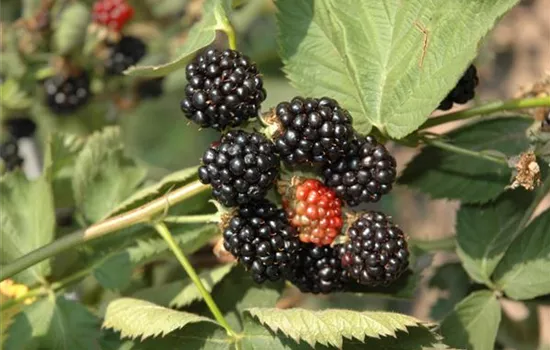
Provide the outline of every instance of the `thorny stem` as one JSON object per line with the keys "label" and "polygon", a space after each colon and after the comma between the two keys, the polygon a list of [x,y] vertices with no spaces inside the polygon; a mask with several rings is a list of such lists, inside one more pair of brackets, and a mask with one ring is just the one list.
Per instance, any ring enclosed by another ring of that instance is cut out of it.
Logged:
{"label": "thorny stem", "polygon": [[419,130],[425,129],[450,122],[469,118],[474,116],[490,114],[501,111],[540,107],[546,107],[550,106],[550,96],[541,97],[522,99],[516,99],[504,101],[500,101],[492,102],[471,108],[447,114],[437,117],[429,119],[421,126]]}
{"label": "thorny stem", "polygon": [[105,220],[89,227],[88,229],[77,231],[61,238],[49,244],[32,251],[1,268],[0,273],[0,281],[10,277],[40,262],[72,248],[77,247],[83,243],[96,239],[105,235],[136,224],[150,221],[152,217],[164,211],[172,205],[194,196],[208,189],[210,187],[202,184],[198,181],[194,181],[165,195],[145,204],[140,207]]}
{"label": "thorny stem", "polygon": [[210,294],[205,288],[193,267],[176,242],[165,224],[160,222],[154,224],[154,227],[162,238],[164,239],[186,272],[201,294],[211,312],[220,325],[224,327],[229,336],[233,337],[237,336],[235,332],[228,323]]}
{"label": "thorny stem", "polygon": [[500,165],[508,166],[508,163],[506,159],[501,157],[498,157],[481,152],[471,150],[456,146],[437,139],[433,139],[424,137],[422,139],[426,144],[449,151],[454,153],[461,154],[481,159],[487,160]]}

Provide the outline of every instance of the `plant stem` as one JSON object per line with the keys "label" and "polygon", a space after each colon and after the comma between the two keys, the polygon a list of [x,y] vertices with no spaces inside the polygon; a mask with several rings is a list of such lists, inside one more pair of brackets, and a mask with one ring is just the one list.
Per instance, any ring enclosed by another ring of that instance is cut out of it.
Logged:
{"label": "plant stem", "polygon": [[0,271],[0,281],[10,277],[40,262],[81,244],[98,238],[102,236],[133,225],[149,221],[154,216],[162,212],[172,205],[196,195],[208,189],[209,185],[203,185],[198,181],[194,181],[163,196],[130,211],[121,214],[91,226],[87,229],[83,231],[77,231],[61,238],[49,244],[32,251],[10,263],[2,267]]}
{"label": "plant stem", "polygon": [[550,96],[541,97],[522,99],[516,99],[504,101],[500,101],[492,102],[475,107],[447,114],[437,117],[429,119],[418,129],[421,130],[446,123],[458,120],[467,119],[474,116],[490,114],[496,112],[510,110],[515,110],[519,109],[550,106]]}
{"label": "plant stem", "polygon": [[473,157],[490,161],[500,165],[508,166],[508,163],[506,159],[494,156],[480,152],[467,149],[450,144],[437,139],[423,138],[422,140],[427,144],[432,146],[446,150],[451,152],[465,155]]}
{"label": "plant stem", "polygon": [[213,223],[217,222],[217,214],[207,214],[203,215],[199,215],[177,216],[169,216],[164,218],[163,221],[169,223]]}
{"label": "plant stem", "polygon": [[214,301],[210,294],[205,288],[196,272],[174,239],[172,235],[164,223],[161,222],[154,224],[154,227],[162,238],[164,239],[182,266],[201,294],[211,312],[220,325],[225,328],[229,336],[235,337],[236,333],[227,322],[217,305]]}

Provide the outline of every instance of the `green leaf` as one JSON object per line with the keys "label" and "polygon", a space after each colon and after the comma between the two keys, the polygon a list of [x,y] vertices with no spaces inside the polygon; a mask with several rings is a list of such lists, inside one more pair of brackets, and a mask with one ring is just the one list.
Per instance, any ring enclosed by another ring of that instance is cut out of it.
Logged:
{"label": "green leaf", "polygon": [[[27,109],[32,105],[32,101],[27,95],[24,91],[22,91],[17,81],[12,79],[8,79],[0,85],[0,105],[4,108],[8,110],[15,111]],[[6,113],[2,113],[2,119],[4,119]]]}
{"label": "green leaf", "polygon": [[213,320],[186,312],[178,311],[162,307],[142,300],[130,298],[121,298],[109,303],[107,308],[103,327],[112,328],[121,332],[122,337],[138,338],[145,339],[149,337],[163,336],[173,331],[184,327],[189,324],[203,322],[215,323]]}
{"label": "green leaf", "polygon": [[45,151],[44,168],[50,178],[55,178],[60,173],[64,172],[64,170],[73,166],[76,158],[84,145],[84,140],[78,136],[66,134],[54,133],[48,136],[47,146]]}
{"label": "green leaf", "polygon": [[136,165],[134,161],[123,155],[119,128],[109,127],[100,132],[94,133],[89,139],[76,160],[72,184],[75,198],[78,207],[88,220],[93,223],[103,218],[121,202],[130,196],[138,185],[142,182],[146,174],[146,170]]}
{"label": "green leaf", "polygon": [[509,297],[520,300],[533,298],[539,296],[550,293],[550,209],[548,209],[532,221],[527,227],[512,243],[497,267],[494,274],[495,281]]}
{"label": "green leaf", "polygon": [[369,311],[361,312],[333,309],[321,311],[314,311],[296,308],[284,310],[269,308],[250,308],[247,312],[275,332],[279,331],[298,342],[304,341],[313,347],[316,343],[338,347],[342,347],[344,338],[355,339],[362,341],[367,337],[396,336],[396,331],[400,330],[404,331],[409,327],[418,327],[421,322],[413,317],[389,312],[379,312]]}
{"label": "green leaf", "polygon": [[213,43],[216,37],[216,31],[225,29],[228,25],[228,21],[226,13],[229,11],[228,0],[206,0],[203,6],[202,16],[201,20],[192,27],[187,36],[185,42],[179,50],[176,58],[170,62],[162,65],[154,66],[133,66],[126,70],[124,74],[140,76],[164,76],[171,72],[184,67],[193,58],[197,51]]}
{"label": "green leaf", "polygon": [[53,38],[55,47],[58,53],[62,55],[68,54],[83,44],[86,34],[86,29],[89,23],[90,15],[88,8],[83,3],[77,2],[73,2],[66,7],[61,13],[60,18],[54,22],[56,25]]}
{"label": "green leaf", "polygon": [[468,274],[477,282],[491,285],[491,275],[507,249],[522,228],[518,227],[527,209],[534,198],[534,193],[520,189],[505,193],[496,200],[481,206],[477,205],[462,205],[458,212],[456,222],[457,252]]}
{"label": "green leaf", "polygon": [[284,70],[297,89],[305,95],[334,97],[353,114],[355,127],[362,133],[368,133],[373,125],[395,138],[401,138],[418,128],[453,87],[476,55],[479,43],[500,17],[515,4],[517,0],[494,0],[463,2],[450,0],[437,2],[385,0],[381,1],[327,0],[307,1],[278,0],[278,13],[280,50],[285,66]]}
{"label": "green leaf", "polygon": [[[156,257],[168,251],[168,247],[163,238],[150,238],[148,239],[137,240],[135,244],[120,251],[115,252],[108,255],[101,264],[94,268],[93,274],[103,287],[110,289],[122,289],[130,283],[131,275],[134,267]],[[200,228],[192,229],[184,225],[179,225],[177,228],[171,229],[175,240],[185,254],[191,254],[207,244],[210,239],[216,235],[219,231],[216,225],[203,225]]]}
{"label": "green leaf", "polygon": [[[202,296],[194,283],[189,279],[177,281],[149,288],[143,289],[134,294],[133,297],[153,302],[157,304],[178,308],[185,307],[198,300],[202,300]],[[202,272],[199,276],[206,290],[210,293],[214,287],[223,280],[235,265],[233,264],[226,264],[216,268]]]}
{"label": "green leaf", "polygon": [[429,288],[436,288],[444,292],[445,296],[441,296],[432,306],[430,314],[430,318],[437,320],[443,319],[455,306],[459,302],[468,295],[468,291],[471,286],[470,278],[460,263],[447,263],[436,268],[434,274],[429,282]]}
{"label": "green leaf", "polygon": [[65,350],[80,349],[88,349],[93,350],[97,349],[99,334],[99,319],[92,314],[81,304],[68,300],[61,296],[54,298],[53,294],[27,306],[16,316],[14,322],[8,327],[8,337],[4,346],[4,350],[35,349],[61,349]]}
{"label": "green leaf", "polygon": [[[409,163],[400,178],[399,183],[410,186],[430,195],[433,199],[442,198],[456,199],[466,203],[483,203],[495,198],[503,192],[511,177],[511,171],[508,167],[490,162],[486,160],[474,158],[470,156],[453,153],[433,147],[427,146]],[[446,135],[454,145],[476,151],[496,150],[509,156],[518,154],[526,149],[529,144],[525,132],[529,125],[529,121],[524,118],[516,117],[503,117],[470,124],[454,130]]]}
{"label": "green leaf", "polygon": [[[7,174],[0,179],[0,235],[2,243],[0,249],[0,264],[6,264],[52,241],[54,237],[55,217],[52,192],[50,184],[43,176],[33,181],[28,180],[20,171]],[[45,260],[15,275],[14,279],[22,283],[29,285],[44,281],[51,271],[50,260]]]}
{"label": "green leaf", "polygon": [[495,295],[492,291],[479,291],[473,293],[457,305],[452,313],[447,316],[441,325],[441,333],[444,337],[445,344],[459,348],[465,348],[475,350],[481,350],[492,349],[494,345],[501,317],[501,312],[499,303]]}
{"label": "green leaf", "polygon": [[181,187],[190,182],[197,177],[197,172],[198,166],[189,168],[169,174],[158,182],[152,185],[143,188],[133,194],[121,203],[108,214],[109,217],[131,210],[166,194],[172,190]]}

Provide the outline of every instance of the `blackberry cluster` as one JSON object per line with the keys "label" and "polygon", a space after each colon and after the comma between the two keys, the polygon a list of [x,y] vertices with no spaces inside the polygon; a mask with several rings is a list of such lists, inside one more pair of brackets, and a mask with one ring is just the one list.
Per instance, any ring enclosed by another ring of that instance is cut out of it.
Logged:
{"label": "blackberry cluster", "polygon": [[31,119],[27,117],[19,117],[15,118],[11,118],[4,121],[4,126],[6,130],[13,138],[18,139],[26,137],[32,137],[36,130],[36,126],[35,122]]}
{"label": "blackberry cluster", "polygon": [[326,185],[334,189],[337,195],[350,206],[355,206],[364,202],[375,202],[379,200],[381,196],[388,193],[392,188],[392,184],[395,180],[396,176],[396,163],[395,159],[384,146],[378,143],[375,138],[371,136],[363,138],[356,138],[350,142],[346,148],[345,157],[334,163],[327,165],[324,169],[324,180]]}
{"label": "blackberry cluster", "polygon": [[185,89],[186,96],[181,102],[181,108],[186,117],[202,127],[209,127],[219,130],[240,125],[251,117],[257,117],[261,103],[265,100],[266,94],[261,77],[256,65],[246,56],[234,50],[226,50],[222,52],[215,49],[209,49],[195,58],[186,68],[186,74],[188,82]]}
{"label": "blackberry cluster", "polygon": [[474,65],[472,63],[460,79],[457,84],[448,94],[443,101],[441,101],[437,109],[442,110],[447,110],[451,109],[454,103],[463,104],[474,98],[475,94],[475,89],[479,82],[479,79],[477,75],[477,71]]}
{"label": "blackberry cluster", "polygon": [[325,164],[336,161],[342,157],[345,146],[353,134],[352,121],[350,114],[333,99],[326,97],[320,99],[296,97],[289,102],[282,102],[277,105],[275,111],[277,119],[283,129],[275,137],[275,143],[278,151],[284,161],[290,164],[310,163]]}
{"label": "blackberry cluster", "polygon": [[44,82],[44,86],[46,97],[46,104],[51,111],[57,114],[69,114],[74,112],[86,103],[90,97],[90,79],[88,73],[83,71],[78,75],[66,77],[60,75],[56,75],[45,80]]}
{"label": "blackberry cluster", "polygon": [[407,269],[409,253],[404,233],[396,226],[390,220],[385,214],[373,211],[364,213],[352,223],[348,230],[348,242],[340,248],[340,254],[343,267],[349,272],[351,278],[361,284],[370,286],[387,285],[394,281]]}
{"label": "blackberry cluster", "polygon": [[211,146],[203,155],[202,164],[198,171],[200,181],[204,184],[211,184],[213,191],[213,196],[224,205],[230,207],[244,204],[263,199],[279,174],[280,161],[275,152],[274,145],[259,133],[249,133],[239,130],[232,130],[223,136],[220,142]]}
{"label": "blackberry cluster", "polygon": [[134,65],[146,55],[146,45],[141,39],[131,36],[123,36],[118,42],[109,44],[109,57],[104,61],[106,73],[110,75],[122,75],[125,70]]}
{"label": "blackberry cluster", "polygon": [[321,293],[325,294],[338,291],[343,291],[350,282],[349,274],[342,266],[339,255],[340,245],[330,246],[317,246],[313,244],[305,243],[300,243],[300,249],[297,263],[294,267],[292,277],[288,279],[303,293],[312,293],[316,294]]}
{"label": "blackberry cluster", "polygon": [[223,232],[224,242],[224,247],[247,268],[251,271],[253,280],[259,284],[267,280],[274,281],[284,278],[288,278],[292,275],[298,254],[299,242],[295,231],[288,222],[283,211],[279,209],[272,203],[266,200],[261,200],[240,207],[228,223]]}
{"label": "blackberry cluster", "polygon": [[19,148],[16,139],[10,139],[0,144],[0,157],[3,161],[6,170],[11,171],[19,167],[23,164],[23,159],[19,155]]}

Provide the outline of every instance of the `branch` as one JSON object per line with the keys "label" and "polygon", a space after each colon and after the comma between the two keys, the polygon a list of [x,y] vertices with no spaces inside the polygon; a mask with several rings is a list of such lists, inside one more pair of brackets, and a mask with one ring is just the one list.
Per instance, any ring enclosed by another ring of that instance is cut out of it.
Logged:
{"label": "branch", "polygon": [[437,139],[432,139],[424,137],[422,139],[426,144],[452,152],[490,161],[494,163],[508,167],[508,160],[502,157],[498,157],[481,152],[471,150],[456,146]]}
{"label": "branch", "polygon": [[171,206],[177,203],[194,196],[208,189],[209,185],[203,185],[198,181],[194,181],[178,189],[130,211],[121,214],[94,225],[83,231],[77,231],[61,238],[49,244],[32,251],[10,263],[2,267],[0,274],[0,281],[10,277],[42,261],[52,257],[65,251],[108,234],[133,225],[149,221],[156,215],[164,211]]}
{"label": "branch", "polygon": [[418,129],[421,130],[450,122],[469,118],[474,116],[490,114],[501,111],[513,110],[538,107],[546,107],[550,106],[550,96],[544,96],[546,97],[541,97],[503,101],[492,102],[476,107],[447,114],[437,117],[429,119]]}

